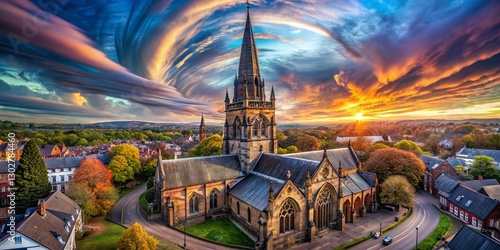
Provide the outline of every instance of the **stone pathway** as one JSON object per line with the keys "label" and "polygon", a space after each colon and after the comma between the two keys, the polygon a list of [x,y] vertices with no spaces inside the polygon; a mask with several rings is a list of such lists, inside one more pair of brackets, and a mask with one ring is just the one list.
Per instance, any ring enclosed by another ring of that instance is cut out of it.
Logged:
{"label": "stone pathway", "polygon": [[318,237],[315,242],[310,243],[308,242],[302,243],[295,245],[289,249],[330,249],[355,239],[370,235],[370,232],[374,233],[380,230],[380,223],[382,223],[382,229],[389,227],[395,223],[395,217],[402,218],[404,213],[408,210],[405,208],[401,208],[399,212],[391,212],[384,210],[380,210],[376,213],[367,213],[367,216],[363,218],[357,218],[356,223],[346,223],[346,228],[344,231],[332,230],[320,238]]}

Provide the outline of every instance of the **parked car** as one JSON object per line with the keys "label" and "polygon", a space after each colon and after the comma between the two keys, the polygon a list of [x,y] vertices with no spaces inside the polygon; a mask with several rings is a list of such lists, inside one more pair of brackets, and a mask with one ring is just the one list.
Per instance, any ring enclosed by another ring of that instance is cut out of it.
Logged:
{"label": "parked car", "polygon": [[381,235],[380,232],[376,232],[373,236],[374,239],[378,239],[380,236]]}
{"label": "parked car", "polygon": [[389,236],[387,236],[383,239],[383,243],[384,245],[388,245],[392,242],[392,238]]}

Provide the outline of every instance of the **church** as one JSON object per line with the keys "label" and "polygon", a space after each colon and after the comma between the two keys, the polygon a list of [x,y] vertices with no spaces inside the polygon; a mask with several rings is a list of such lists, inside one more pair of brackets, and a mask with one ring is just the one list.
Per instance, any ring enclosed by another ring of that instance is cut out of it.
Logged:
{"label": "church", "polygon": [[[168,225],[174,227],[185,224],[194,224],[209,219],[229,216],[254,233],[258,240],[254,243],[256,249],[283,249],[300,242],[313,242],[317,237],[334,230],[344,230],[351,223],[356,223],[356,218],[366,216],[366,212],[377,212],[376,193],[378,182],[375,174],[362,171],[360,163],[352,147],[278,155],[276,135],[277,126],[275,113],[276,103],[274,89],[271,87],[270,98],[266,99],[264,78],[260,74],[257,50],[252,29],[249,4],[247,7],[247,14],[237,75],[234,81],[234,91],[231,99],[226,89],[225,106],[226,119],[224,124],[223,155],[169,160],[158,160],[155,177],[155,204],[160,208],[162,216]],[[203,117],[200,126],[200,134],[206,130]]]}

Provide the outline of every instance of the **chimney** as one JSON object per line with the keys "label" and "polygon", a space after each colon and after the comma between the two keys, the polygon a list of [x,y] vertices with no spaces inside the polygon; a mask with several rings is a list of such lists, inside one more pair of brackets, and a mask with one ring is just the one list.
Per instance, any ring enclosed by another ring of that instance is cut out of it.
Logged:
{"label": "chimney", "polygon": [[483,177],[484,176],[480,175],[477,177],[479,178],[477,179],[482,181],[483,179]]}
{"label": "chimney", "polygon": [[45,217],[46,213],[46,203],[45,199],[39,199],[37,207],[38,207],[37,212],[43,217]]}

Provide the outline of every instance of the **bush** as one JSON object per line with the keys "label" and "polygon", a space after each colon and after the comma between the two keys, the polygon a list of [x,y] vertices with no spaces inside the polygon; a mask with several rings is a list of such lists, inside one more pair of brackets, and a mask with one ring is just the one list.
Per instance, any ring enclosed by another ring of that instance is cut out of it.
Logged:
{"label": "bush", "polygon": [[150,203],[154,201],[154,188],[151,188],[146,191],[145,192],[145,198],[148,203]]}
{"label": "bush", "polygon": [[154,184],[154,177],[149,177],[147,181],[147,188],[148,190],[152,188]]}
{"label": "bush", "polygon": [[145,211],[147,215],[150,215],[151,214],[148,208],[148,203],[145,198],[146,191],[145,193],[144,191],[144,193],[140,195],[139,200],[140,205],[144,211]]}
{"label": "bush", "polygon": [[439,210],[440,215],[440,219],[439,223],[434,231],[424,240],[418,244],[418,249],[433,249],[436,244],[441,240],[442,240],[444,235],[448,232],[451,227],[451,221],[449,217],[440,211]]}

